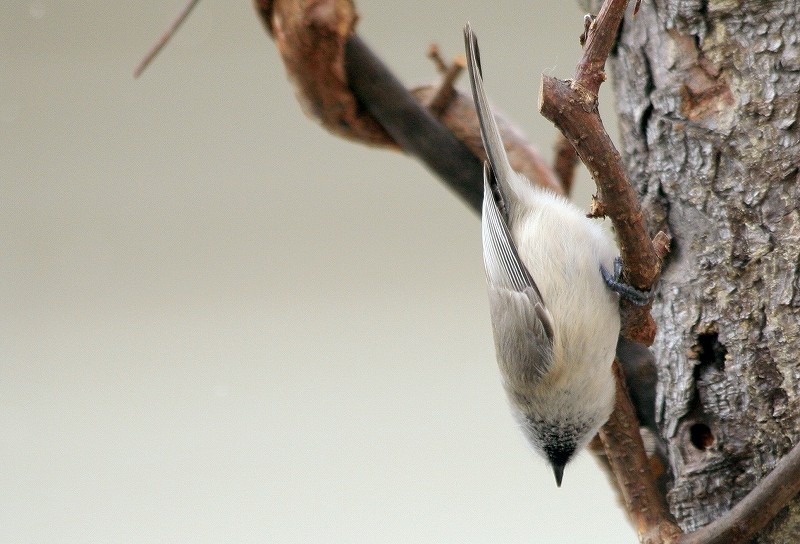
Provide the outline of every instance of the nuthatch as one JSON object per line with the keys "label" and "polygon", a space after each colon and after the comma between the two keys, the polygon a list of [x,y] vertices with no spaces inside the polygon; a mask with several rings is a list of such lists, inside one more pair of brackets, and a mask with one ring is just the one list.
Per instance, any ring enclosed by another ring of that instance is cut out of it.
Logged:
{"label": "nuthatch", "polygon": [[609,418],[614,405],[615,383],[612,367],[620,326],[618,291],[632,289],[618,281],[619,263],[616,246],[602,228],[566,199],[537,186],[511,168],[483,87],[477,40],[468,22],[465,28],[467,63],[483,141],[488,157],[484,170],[484,196],[482,212],[482,235],[484,259],[497,361],[512,410],[529,442],[552,466],[559,487],[565,466]]}

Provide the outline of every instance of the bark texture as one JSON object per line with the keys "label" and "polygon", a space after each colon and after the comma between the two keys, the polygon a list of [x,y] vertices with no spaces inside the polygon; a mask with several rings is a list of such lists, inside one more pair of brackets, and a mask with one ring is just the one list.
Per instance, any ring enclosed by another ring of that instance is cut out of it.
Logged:
{"label": "bark texture", "polygon": [[[627,17],[609,66],[614,77],[621,128],[621,150],[632,182],[639,192],[653,235],[660,229],[672,233],[673,246],[652,312],[659,329],[653,346],[660,372],[656,410],[661,432],[668,443],[672,480],[668,494],[669,507],[684,531],[692,531],[723,515],[755,486],[800,438],[800,215],[799,209],[800,127],[797,120],[800,85],[800,4],[794,1],[646,0],[635,18]],[[764,543],[800,542],[800,502],[796,499],[755,540]]]}

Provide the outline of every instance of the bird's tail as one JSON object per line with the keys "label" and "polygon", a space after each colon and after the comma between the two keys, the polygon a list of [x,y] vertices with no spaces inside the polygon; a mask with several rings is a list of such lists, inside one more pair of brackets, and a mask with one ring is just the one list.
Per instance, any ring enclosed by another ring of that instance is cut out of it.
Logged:
{"label": "bird's tail", "polygon": [[465,23],[464,32],[467,64],[473,96],[480,125],[482,139],[491,168],[495,175],[505,196],[516,201],[520,200],[524,188],[518,186],[522,177],[515,173],[512,169],[495,120],[490,108],[483,84],[480,56],[477,39],[469,23]]}

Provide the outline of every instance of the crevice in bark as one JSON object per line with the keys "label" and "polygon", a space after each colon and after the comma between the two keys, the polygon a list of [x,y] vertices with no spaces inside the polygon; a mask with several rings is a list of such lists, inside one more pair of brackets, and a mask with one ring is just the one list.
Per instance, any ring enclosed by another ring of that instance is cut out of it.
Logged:
{"label": "crevice in bark", "polygon": [[698,349],[697,353],[698,365],[696,365],[694,373],[695,379],[702,379],[704,368],[710,365],[715,371],[724,372],[725,368],[725,359],[727,355],[727,349],[719,341],[719,334],[715,331],[698,334]]}
{"label": "crevice in bark", "polygon": [[649,124],[655,110],[654,106],[650,97],[655,88],[655,84],[653,80],[653,73],[650,64],[650,60],[647,55],[642,55],[642,65],[644,72],[643,88],[642,93],[647,102],[640,116],[638,123],[638,127],[641,134],[641,141],[644,147],[646,154],[649,150],[649,146],[647,137]]}

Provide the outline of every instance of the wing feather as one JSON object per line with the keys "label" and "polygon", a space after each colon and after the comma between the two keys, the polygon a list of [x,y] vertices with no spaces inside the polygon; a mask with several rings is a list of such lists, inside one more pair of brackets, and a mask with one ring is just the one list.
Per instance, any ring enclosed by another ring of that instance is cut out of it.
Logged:
{"label": "wing feather", "polygon": [[541,331],[544,337],[542,340],[552,343],[553,337],[552,320],[536,284],[520,257],[506,220],[499,207],[492,186],[496,187],[490,165],[484,164],[484,195],[482,215],[482,235],[484,259],[487,281],[492,288],[524,294],[530,301],[531,318],[539,323],[533,328]]}

